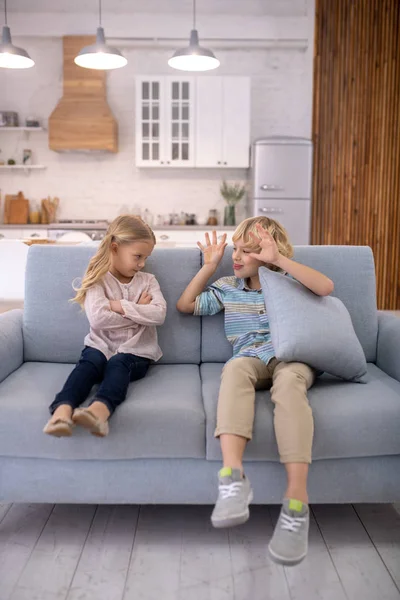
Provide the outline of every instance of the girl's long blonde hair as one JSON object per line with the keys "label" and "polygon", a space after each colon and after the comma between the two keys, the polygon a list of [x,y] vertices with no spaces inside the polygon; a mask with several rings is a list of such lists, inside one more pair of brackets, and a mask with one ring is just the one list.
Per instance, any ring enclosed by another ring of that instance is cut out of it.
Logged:
{"label": "girl's long blonde hair", "polygon": [[[250,235],[250,231],[258,237],[256,226],[258,223],[271,234],[277,245],[279,251],[284,257],[292,258],[294,253],[293,247],[289,240],[288,234],[283,226],[279,222],[264,216],[260,216],[258,217],[251,217],[246,219],[237,226],[232,238],[233,242],[240,240],[243,240],[244,244],[256,252],[260,249],[258,245],[257,246]],[[281,271],[278,266],[270,265],[269,268],[275,271]]]}
{"label": "girl's long blonde hair", "polygon": [[88,289],[100,281],[109,270],[111,265],[111,244],[115,242],[119,244],[131,243],[137,241],[150,241],[155,244],[156,240],[152,230],[140,217],[132,215],[124,215],[118,217],[110,224],[106,234],[101,243],[98,250],[90,261],[79,288],[75,288],[76,294],[72,301],[77,303],[83,306]]}

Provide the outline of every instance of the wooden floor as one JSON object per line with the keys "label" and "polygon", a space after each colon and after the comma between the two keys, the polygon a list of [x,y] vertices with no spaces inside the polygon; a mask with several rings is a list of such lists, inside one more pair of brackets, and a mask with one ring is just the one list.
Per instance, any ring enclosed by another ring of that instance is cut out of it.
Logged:
{"label": "wooden floor", "polygon": [[312,513],[308,558],[298,567],[286,568],[276,565],[268,558],[266,550],[278,512],[278,507],[253,507],[250,521],[242,527],[228,530],[214,530],[209,523],[210,508],[189,506],[154,506],[28,505],[0,505],[0,600],[303,600],[400,600],[400,515],[392,505],[314,506]]}

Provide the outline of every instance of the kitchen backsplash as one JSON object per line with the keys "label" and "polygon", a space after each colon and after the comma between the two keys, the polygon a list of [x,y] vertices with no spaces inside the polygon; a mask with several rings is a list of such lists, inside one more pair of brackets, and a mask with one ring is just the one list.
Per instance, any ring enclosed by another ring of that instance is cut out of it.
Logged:
{"label": "kitchen backsplash", "polygon": [[[196,214],[200,223],[205,223],[210,209],[217,209],[221,218],[225,204],[219,194],[221,179],[244,181],[247,177],[246,170],[190,169],[140,169],[135,166],[134,123],[134,79],[136,74],[172,74],[166,63],[167,51],[160,49],[123,49],[128,59],[128,67],[108,73],[107,83],[108,102],[119,124],[119,151],[116,155],[101,154],[69,153],[59,154],[49,150],[47,132],[33,132],[28,139],[21,133],[0,133],[0,159],[19,158],[24,148],[31,148],[33,162],[45,165],[47,170],[32,172],[28,177],[20,171],[2,171],[0,175],[0,188],[3,195],[23,191],[27,198],[38,202],[48,195],[60,197],[59,219],[113,219],[125,206],[131,210],[147,208],[155,215],[182,211]],[[253,139],[267,135],[286,135],[310,137],[312,97],[312,53],[297,49],[254,49],[243,50],[218,50],[221,63],[218,75],[246,75],[251,77],[251,135]],[[19,113],[21,123],[29,116],[38,117],[46,128],[48,117],[62,94],[62,39],[16,38],[13,43],[28,48],[36,60],[35,68],[21,72],[0,72],[0,110],[13,110]],[[238,218],[245,216],[245,208],[242,202],[238,209]]]}

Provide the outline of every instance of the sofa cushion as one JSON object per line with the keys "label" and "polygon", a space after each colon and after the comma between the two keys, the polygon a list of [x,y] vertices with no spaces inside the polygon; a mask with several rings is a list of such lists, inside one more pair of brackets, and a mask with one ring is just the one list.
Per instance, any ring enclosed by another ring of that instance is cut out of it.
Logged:
{"label": "sofa cushion", "polygon": [[[343,302],[350,314],[354,329],[363,349],[367,362],[376,362],[376,356],[378,321],[378,316],[376,304],[376,294],[374,260],[371,249],[365,246],[296,246],[294,258],[297,262],[307,265],[322,272],[334,281],[335,289],[332,295],[338,298]],[[221,338],[225,337],[224,330],[223,312],[211,317],[202,317],[202,362],[226,362],[232,355],[232,350],[230,344]],[[213,277],[212,282],[222,277],[233,274],[232,265],[232,247],[228,247],[222,262]]]}
{"label": "sofa cushion", "polygon": [[[74,363],[78,360],[83,347],[84,338],[89,329],[87,318],[78,305],[71,304],[68,300],[74,296],[72,282],[83,275],[90,259],[97,249],[93,246],[45,246],[35,245],[30,248],[27,265],[25,302],[23,331],[24,335],[24,353],[26,361],[34,361]],[[164,325],[158,328],[159,343],[164,355],[160,363],[189,363],[198,364],[200,360],[200,319],[189,319],[177,311],[175,305],[182,291],[199,269],[200,263],[199,251],[195,249],[174,249],[156,248],[146,264],[146,270],[154,274],[158,280],[167,302],[167,316]]]}
{"label": "sofa cushion", "polygon": [[75,429],[71,438],[56,439],[41,432],[49,416],[48,407],[73,367],[65,364],[27,362],[0,384],[0,456],[61,459],[102,460],[148,458],[205,458],[205,417],[201,395],[201,384],[198,365],[156,365],[151,367],[145,378],[130,385],[126,401],[117,409],[110,422],[110,433],[108,437],[100,440],[79,427]]}
{"label": "sofa cushion", "polygon": [[258,271],[268,312],[272,342],[277,360],[288,362],[301,362],[309,365],[318,370],[323,371],[350,381],[364,382],[367,366],[363,350],[353,328],[350,315],[343,303],[337,298],[330,296],[321,297],[312,292],[296,280],[262,266]]}
{"label": "sofa cushion", "polygon": [[[400,383],[386,374],[373,364],[368,364],[368,382],[364,385],[344,381],[326,374],[319,378],[307,394],[313,411],[315,427],[313,450],[313,460],[340,458],[351,458],[400,454]],[[245,460],[279,460],[273,424],[273,407],[269,391],[257,391],[256,396],[256,408],[253,438],[246,449]],[[206,452],[208,460],[221,460],[219,442],[214,436],[218,393],[223,365],[217,363],[201,364],[201,374],[204,405],[206,416]]]}

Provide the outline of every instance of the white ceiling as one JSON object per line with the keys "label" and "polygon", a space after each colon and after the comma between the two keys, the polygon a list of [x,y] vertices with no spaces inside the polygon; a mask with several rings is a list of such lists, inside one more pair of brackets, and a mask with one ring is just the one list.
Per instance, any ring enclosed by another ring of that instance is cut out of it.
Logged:
{"label": "white ceiling", "polygon": [[[229,15],[236,14],[297,17],[307,15],[307,0],[197,0],[197,14],[224,14]],[[191,15],[193,0],[102,0],[102,9],[104,13],[111,12],[115,14],[134,13],[176,13],[181,14],[185,12]],[[9,13],[16,12],[35,12],[86,13],[90,12],[97,13],[98,9],[98,0],[7,0],[7,8]],[[4,0],[0,0],[0,8],[4,11]]]}

